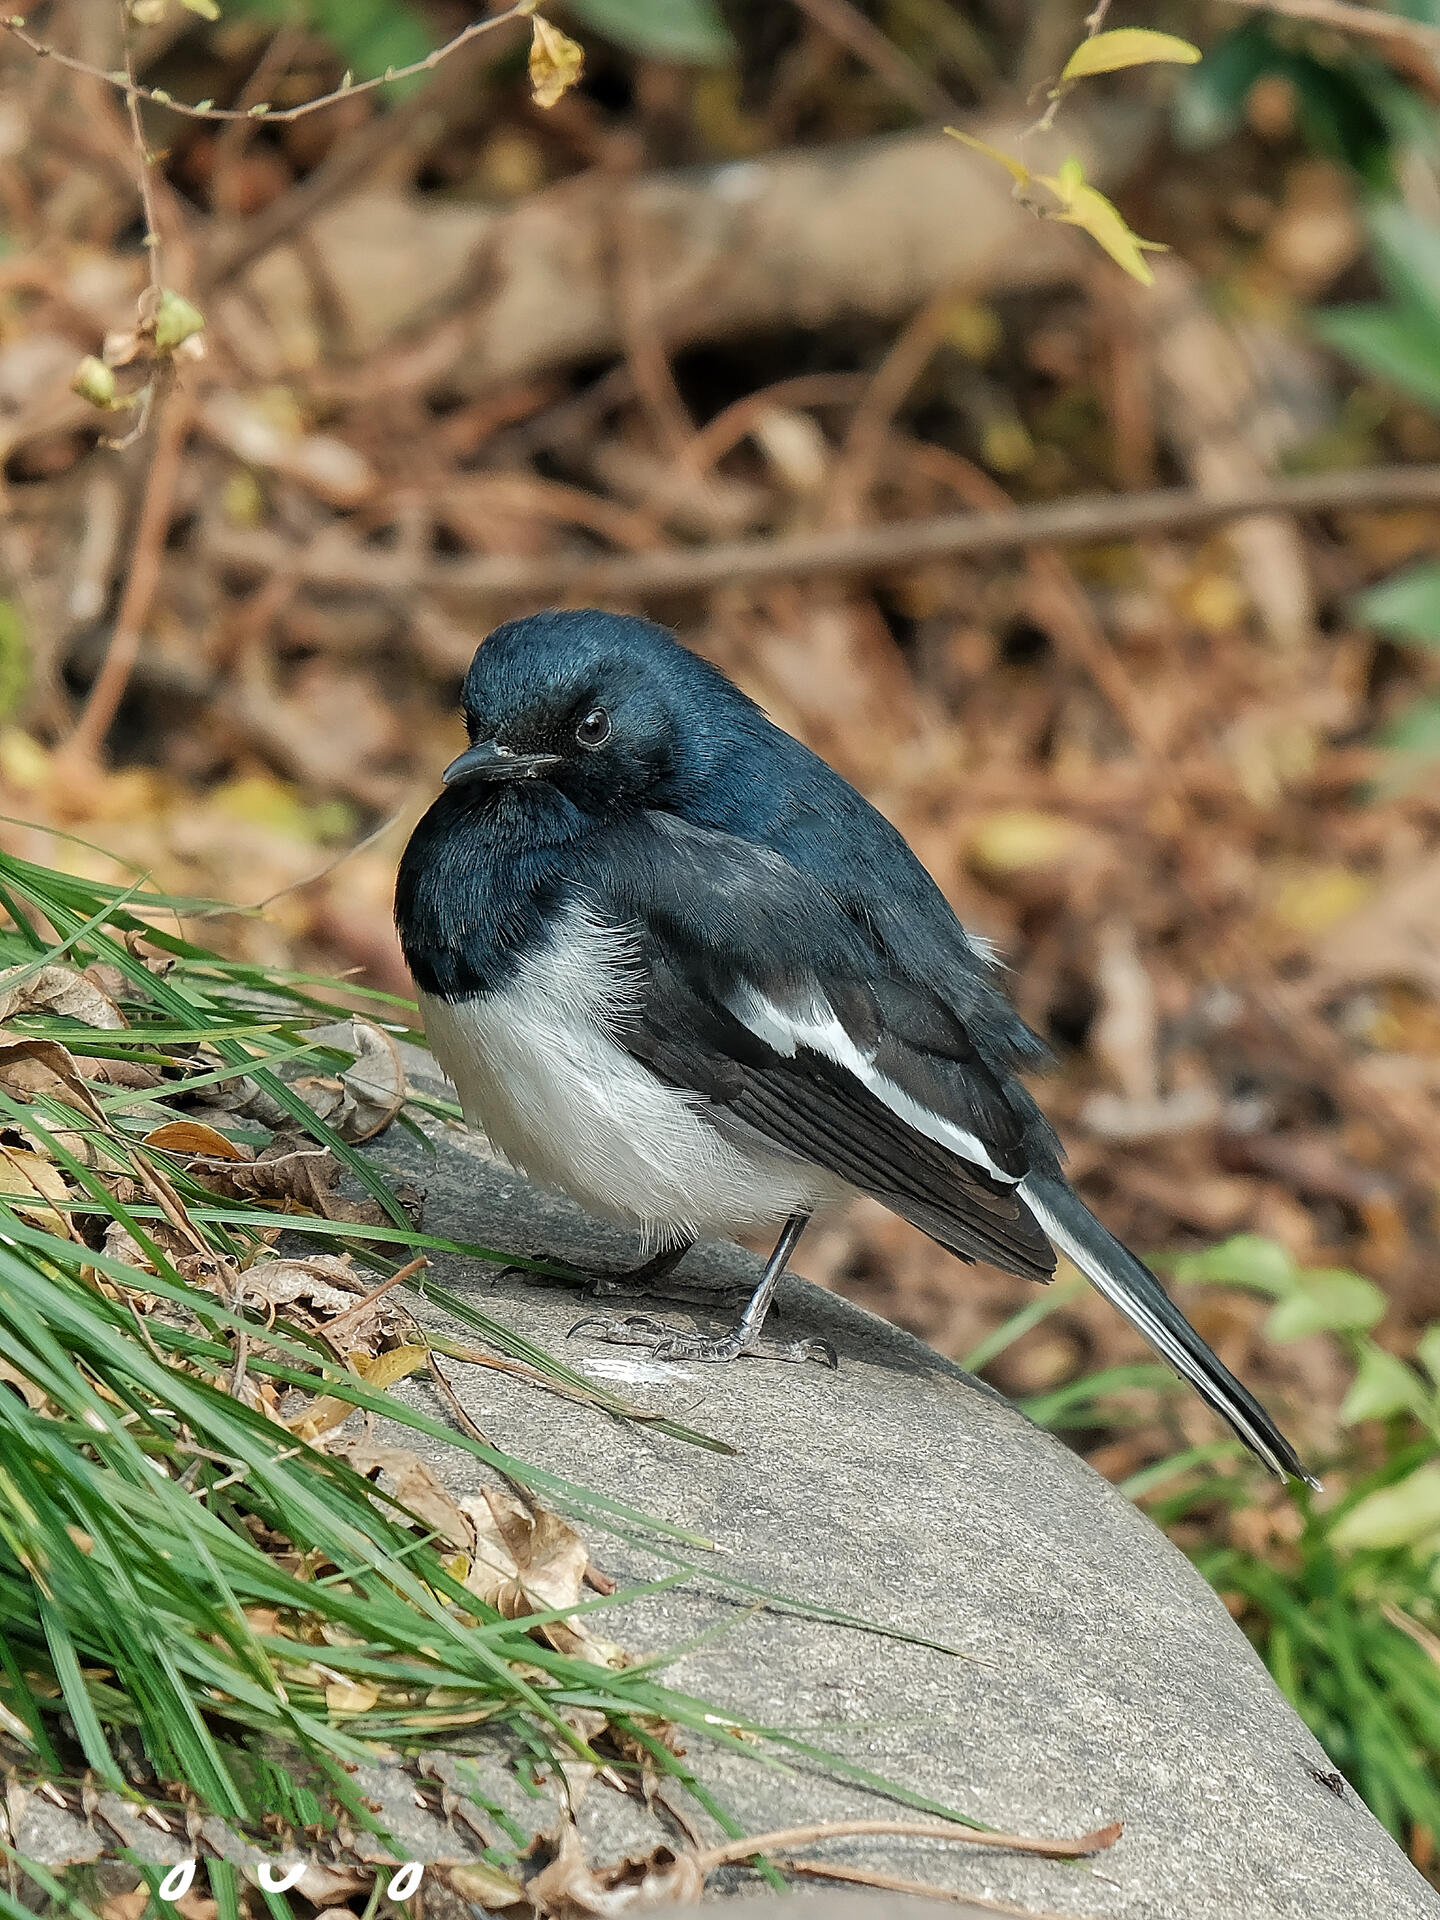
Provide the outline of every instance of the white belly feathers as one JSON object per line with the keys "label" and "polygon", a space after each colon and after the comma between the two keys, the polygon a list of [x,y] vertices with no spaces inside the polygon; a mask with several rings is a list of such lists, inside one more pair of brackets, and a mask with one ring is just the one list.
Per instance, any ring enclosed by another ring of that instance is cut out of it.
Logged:
{"label": "white belly feathers", "polygon": [[544,950],[523,960],[514,980],[498,992],[451,1003],[421,994],[425,1026],[437,1059],[457,1088],[467,1120],[483,1129],[498,1152],[538,1183],[564,1191],[589,1210],[637,1226],[655,1246],[764,1226],[841,1198],[846,1189],[824,1172],[774,1155],[742,1151],[723,1138],[702,1115],[703,1099],[669,1087],[611,1038],[616,1018],[634,987],[628,939],[572,909]]}

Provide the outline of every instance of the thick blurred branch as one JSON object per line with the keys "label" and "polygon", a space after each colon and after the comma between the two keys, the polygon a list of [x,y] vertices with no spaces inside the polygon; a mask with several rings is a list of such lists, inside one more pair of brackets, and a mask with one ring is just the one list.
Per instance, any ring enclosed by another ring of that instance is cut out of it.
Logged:
{"label": "thick blurred branch", "polygon": [[[615,294],[613,236],[622,220],[647,281],[649,319],[666,348],[783,328],[815,329],[852,314],[893,322],[943,289],[995,293],[1046,284],[1073,274],[1080,244],[1072,229],[1036,218],[1017,203],[1001,170],[930,131],[632,179],[591,172],[504,210],[434,202],[424,196],[378,192],[358,195],[320,214],[304,228],[305,249],[278,247],[252,266],[236,295],[235,325],[253,336],[255,305],[274,317],[276,336],[306,342],[312,362],[334,364],[332,316],[341,314],[349,353],[359,360],[453,318],[463,334],[451,359],[454,388],[468,397],[546,370],[611,357],[624,344]],[[1136,160],[1153,119],[1112,101],[1069,122],[1067,136],[1089,179],[1112,189]],[[976,131],[1002,143],[1017,130],[989,119],[974,122]]]}
{"label": "thick blurred branch", "polygon": [[997,554],[1036,545],[1095,544],[1200,529],[1261,513],[1315,513],[1440,503],[1440,465],[1386,467],[1273,479],[1227,496],[1183,488],[1128,495],[1080,497],[1002,512],[956,514],[785,538],[746,540],[600,557],[415,559],[359,546],[351,537],[319,538],[300,551],[280,535],[211,525],[204,537],[210,558],[244,577],[284,571],[314,588],[403,597],[418,590],[464,605],[585,597],[619,603],[706,590],[731,584],[830,575],[871,575],[928,561]]}

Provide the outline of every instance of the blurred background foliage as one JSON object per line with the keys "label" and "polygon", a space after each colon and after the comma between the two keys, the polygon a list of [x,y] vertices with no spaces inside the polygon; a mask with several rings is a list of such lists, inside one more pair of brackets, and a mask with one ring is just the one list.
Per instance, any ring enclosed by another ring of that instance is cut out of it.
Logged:
{"label": "blurred background foliage", "polygon": [[[1440,509],[1418,481],[1411,505],[1346,504],[1345,477],[1363,468],[1418,474],[1440,460],[1440,5],[1414,0],[1390,10],[1418,31],[1339,31],[1272,8],[1162,1],[1112,15],[1196,42],[1198,67],[1117,76],[1063,102],[1052,134],[1023,134],[1083,30],[1080,6],[931,0],[568,0],[553,19],[584,48],[584,77],[547,113],[530,96],[524,21],[478,37],[436,69],[289,121],[259,115],[422,59],[470,18],[447,0],[181,0],[131,9],[136,72],[164,96],[242,110],[224,123],[144,107],[164,279],[203,312],[205,354],[164,375],[146,432],[117,452],[105,440],[133,425],[70,391],[77,362],[133,327],[147,268],[131,131],[115,88],[4,39],[0,121],[0,800],[9,852],[97,886],[139,867],[169,889],[266,909],[206,926],[234,962],[407,992],[387,916],[396,853],[459,738],[455,690],[473,644],[499,616],[583,593],[584,568],[610,564],[604,599],[670,620],[868,792],[908,835],[965,918],[1011,957],[1016,999],[1056,1056],[1040,1087],[1089,1196],[1132,1243],[1167,1257],[1200,1330],[1273,1406],[1328,1479],[1313,1502],[1262,1485],[1090,1294],[1063,1284],[1031,1302],[1005,1277],[962,1269],[876,1207],[860,1206],[807,1241],[807,1271],[987,1372],[1149,1507],[1204,1568],[1352,1783],[1432,1872],[1440,1826],[1440,1247]],[[1252,490],[1289,475],[1334,476],[1332,509],[1181,531],[904,557],[788,574],[703,565],[715,546],[868,535],[921,519],[1093,497]],[[1167,243],[1150,290],[1021,205],[938,130],[948,121],[1051,170],[1075,150],[1136,231]],[[103,76],[118,64],[115,5],[32,6],[28,30]],[[112,351],[122,397],[149,369]]]}

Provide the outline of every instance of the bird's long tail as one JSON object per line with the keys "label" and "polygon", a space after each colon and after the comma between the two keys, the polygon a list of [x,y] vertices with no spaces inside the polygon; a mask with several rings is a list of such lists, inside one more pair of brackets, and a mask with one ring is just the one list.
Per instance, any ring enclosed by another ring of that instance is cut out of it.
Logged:
{"label": "bird's long tail", "polygon": [[1031,1175],[1024,1180],[1020,1190],[1032,1213],[1056,1247],[1065,1254],[1223,1418],[1253,1453],[1282,1478],[1299,1478],[1318,1488],[1319,1483],[1305,1468],[1293,1448],[1245,1386],[1233,1376],[1191,1326],[1155,1276],[1108,1231],[1063,1180]]}

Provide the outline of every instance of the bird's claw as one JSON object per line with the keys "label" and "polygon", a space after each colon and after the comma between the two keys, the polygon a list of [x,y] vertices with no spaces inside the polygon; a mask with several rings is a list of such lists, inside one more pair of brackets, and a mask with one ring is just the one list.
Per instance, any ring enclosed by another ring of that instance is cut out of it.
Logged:
{"label": "bird's claw", "polygon": [[742,1355],[798,1363],[814,1360],[837,1369],[838,1359],[833,1347],[823,1339],[809,1338],[791,1342],[768,1341],[755,1337],[747,1339],[739,1327],[722,1336],[708,1336],[673,1327],[646,1314],[631,1314],[614,1318],[597,1314],[584,1316],[569,1329],[569,1338],[583,1333],[607,1343],[641,1347],[658,1359],[724,1364]]}

